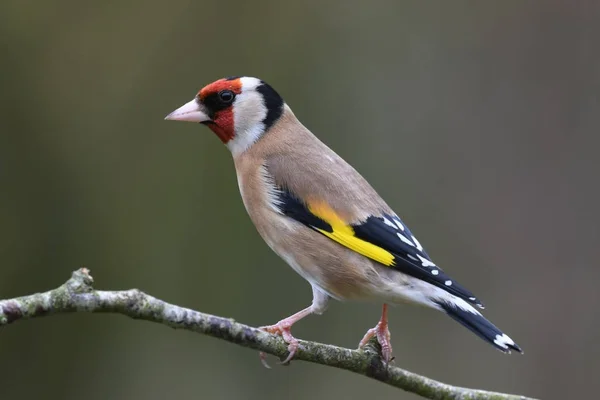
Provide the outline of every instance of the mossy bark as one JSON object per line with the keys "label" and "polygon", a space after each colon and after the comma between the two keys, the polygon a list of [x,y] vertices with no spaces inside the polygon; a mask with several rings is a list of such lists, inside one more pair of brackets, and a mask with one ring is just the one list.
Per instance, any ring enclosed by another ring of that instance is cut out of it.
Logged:
{"label": "mossy bark", "polygon": [[[74,272],[69,280],[58,288],[42,293],[0,301],[0,326],[8,325],[19,320],[70,312],[106,312],[123,314],[135,319],[141,319],[158,323],[174,328],[192,331],[225,340],[243,346],[271,354],[283,359],[287,356],[287,345],[282,338],[226,318],[207,314],[168,303],[135,289],[123,291],[101,291],[93,289],[93,279],[87,269],[83,268]],[[381,360],[378,342],[374,339],[364,349],[354,350],[314,342],[302,341],[293,359],[330,366],[354,372],[430,399],[441,400],[533,400],[526,397],[451,386],[385,363]]]}

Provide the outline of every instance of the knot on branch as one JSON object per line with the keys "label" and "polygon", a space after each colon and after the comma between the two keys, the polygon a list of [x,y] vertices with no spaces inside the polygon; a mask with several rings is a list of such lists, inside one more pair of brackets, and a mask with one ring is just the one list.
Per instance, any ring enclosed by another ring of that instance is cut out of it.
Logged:
{"label": "knot on branch", "polygon": [[80,268],[72,273],[71,277],[65,284],[68,291],[73,294],[79,294],[88,293],[93,291],[93,277],[89,273],[89,269],[85,268]]}

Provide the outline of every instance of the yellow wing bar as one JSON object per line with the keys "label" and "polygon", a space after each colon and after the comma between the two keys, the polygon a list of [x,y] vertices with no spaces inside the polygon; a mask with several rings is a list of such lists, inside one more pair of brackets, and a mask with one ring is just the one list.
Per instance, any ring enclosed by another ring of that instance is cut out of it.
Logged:
{"label": "yellow wing bar", "polygon": [[322,202],[309,204],[308,208],[310,212],[330,225],[332,229],[332,233],[322,229],[316,228],[319,232],[346,247],[362,255],[387,266],[394,266],[394,255],[388,251],[372,243],[356,237],[353,228],[346,223],[330,206]]}

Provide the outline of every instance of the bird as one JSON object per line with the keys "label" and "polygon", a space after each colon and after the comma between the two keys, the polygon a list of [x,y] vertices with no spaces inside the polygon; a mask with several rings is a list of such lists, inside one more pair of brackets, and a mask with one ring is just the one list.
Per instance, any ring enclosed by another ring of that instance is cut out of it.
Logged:
{"label": "bird", "polygon": [[483,303],[472,293],[452,278],[435,263],[408,227],[367,181],[364,177],[302,124],[289,106],[272,86],[259,78],[248,76],[232,76],[219,79],[205,86],[189,101],[166,116],[166,120],[195,122],[207,126],[222,141],[232,154],[242,201],[260,236],[272,250],[310,284],[312,289],[312,304],[275,324],[261,327],[264,331],[281,336],[288,346],[288,354],[283,364],[290,363],[298,349],[299,341],[292,335],[291,327],[310,314],[321,315],[327,308],[330,300],[376,302],[382,305],[381,317],[375,327],[368,330],[358,345],[361,349],[374,337],[379,341],[382,360],[388,363],[394,360],[388,323],[388,309],[390,305],[410,303],[441,311],[502,352],[524,352],[516,343],[481,314]]}

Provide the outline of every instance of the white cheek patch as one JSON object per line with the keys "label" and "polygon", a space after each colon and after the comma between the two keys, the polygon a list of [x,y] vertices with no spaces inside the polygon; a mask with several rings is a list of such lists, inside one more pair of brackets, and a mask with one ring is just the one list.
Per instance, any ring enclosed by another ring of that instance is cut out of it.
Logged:
{"label": "white cheek patch", "polygon": [[226,144],[234,156],[235,155],[241,154],[260,138],[265,129],[264,120],[268,111],[260,94],[256,89],[261,83],[259,79],[245,77],[241,78],[242,84],[242,92],[236,98],[233,104],[234,124],[235,136]]}

